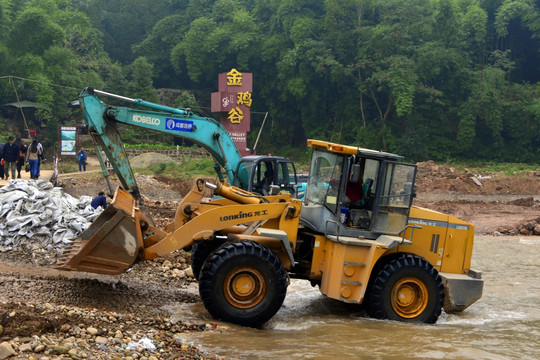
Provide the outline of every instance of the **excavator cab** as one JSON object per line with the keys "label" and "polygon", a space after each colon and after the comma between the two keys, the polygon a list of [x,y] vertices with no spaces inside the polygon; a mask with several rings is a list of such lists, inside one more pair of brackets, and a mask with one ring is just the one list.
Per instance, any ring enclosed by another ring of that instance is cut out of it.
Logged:
{"label": "excavator cab", "polygon": [[308,143],[313,149],[310,172],[302,212],[302,221],[309,227],[319,232],[332,235],[341,235],[355,237],[361,236],[367,239],[375,239],[381,234],[399,235],[406,227],[414,193],[414,180],[417,166],[398,162],[400,156],[394,154],[335,144],[310,139]]}
{"label": "excavator cab", "polygon": [[246,156],[241,159],[237,166],[236,173],[244,176],[238,176],[234,179],[233,186],[244,189],[249,192],[257,193],[264,196],[271,195],[275,195],[281,191],[285,191],[291,193],[294,198],[300,198],[297,191],[296,170],[293,162],[282,157],[272,156]]}

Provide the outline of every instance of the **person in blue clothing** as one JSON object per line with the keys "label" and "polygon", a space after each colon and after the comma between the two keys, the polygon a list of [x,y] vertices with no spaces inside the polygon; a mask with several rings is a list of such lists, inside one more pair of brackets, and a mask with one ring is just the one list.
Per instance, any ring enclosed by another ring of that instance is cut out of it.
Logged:
{"label": "person in blue clothing", "polygon": [[82,146],[80,150],[78,153],[78,160],[79,172],[84,171],[82,170],[86,171],[87,154],[83,147]]}
{"label": "person in blue clothing", "polygon": [[107,206],[107,201],[103,191],[99,192],[98,196],[93,199],[91,203],[91,206],[95,209],[96,209],[100,206],[102,206],[104,210]]}
{"label": "person in blue clothing", "polygon": [[19,150],[18,146],[14,142],[13,136],[10,136],[8,140],[9,142],[5,144],[3,149],[2,160],[4,160],[5,172],[5,179],[8,180],[10,171],[11,171],[11,175],[14,180],[16,177],[16,165],[19,160]]}
{"label": "person in blue clothing", "polygon": [[38,166],[39,158],[41,155],[41,150],[38,146],[38,142],[35,138],[29,148],[27,150],[26,159],[30,165],[30,171],[31,179],[38,179]]}

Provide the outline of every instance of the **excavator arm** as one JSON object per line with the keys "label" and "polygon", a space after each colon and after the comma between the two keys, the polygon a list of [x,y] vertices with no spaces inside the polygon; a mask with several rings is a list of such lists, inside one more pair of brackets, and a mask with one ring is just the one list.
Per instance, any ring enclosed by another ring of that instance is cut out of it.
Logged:
{"label": "excavator arm", "polygon": [[[216,162],[215,168],[222,181],[223,179],[221,168],[225,170],[231,184],[238,175],[247,183],[248,172],[235,173],[238,164],[242,158],[233,140],[221,124],[212,118],[201,117],[186,109],[178,109],[157,104],[138,99],[133,99],[89,88],[85,88],[79,96],[80,103],[83,111],[83,115],[89,127],[90,133],[95,142],[108,158],[124,189],[138,199],[140,196],[136,181],[117,127],[118,123],[131,125],[178,136],[198,144],[206,149],[214,158]],[[98,98],[97,94],[128,102],[152,110],[144,110],[108,105],[104,103]]]}

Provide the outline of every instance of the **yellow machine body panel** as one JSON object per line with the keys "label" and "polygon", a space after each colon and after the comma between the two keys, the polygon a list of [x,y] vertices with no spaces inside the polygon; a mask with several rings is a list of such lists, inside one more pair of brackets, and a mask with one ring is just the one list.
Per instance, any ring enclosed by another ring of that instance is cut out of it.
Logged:
{"label": "yellow machine body panel", "polygon": [[[451,216],[433,210],[412,206],[408,224],[420,226],[421,228],[414,229],[411,245],[403,246],[398,247],[397,251],[413,253],[423,257],[427,260],[440,272],[446,272],[460,274],[467,274],[470,269],[470,261],[472,252],[474,233],[474,226],[469,223]],[[410,238],[410,228],[405,234],[405,238]]]}
{"label": "yellow machine body panel", "polygon": [[373,268],[377,262],[388,251],[388,245],[378,241],[366,240],[356,238],[316,235],[312,266],[310,274],[310,280],[320,280],[320,290],[322,294],[334,299],[350,303],[362,303]]}

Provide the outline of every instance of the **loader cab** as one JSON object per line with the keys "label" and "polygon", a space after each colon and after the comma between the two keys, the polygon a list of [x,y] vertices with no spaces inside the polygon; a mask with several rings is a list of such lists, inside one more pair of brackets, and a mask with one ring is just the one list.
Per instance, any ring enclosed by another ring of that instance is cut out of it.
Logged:
{"label": "loader cab", "polygon": [[297,194],[296,172],[294,164],[291,161],[281,157],[271,156],[246,156],[239,162],[236,173],[238,175],[233,182],[233,186],[239,187],[250,192],[254,192],[263,195],[274,195],[281,191],[286,191],[291,193],[295,198]]}
{"label": "loader cab", "polygon": [[375,239],[381,234],[398,234],[406,227],[414,193],[414,179],[416,175],[416,165],[397,162],[401,157],[394,154],[312,140],[308,140],[308,144],[313,150],[309,177],[301,214],[302,224],[320,233],[356,237],[360,236],[369,239]]}

